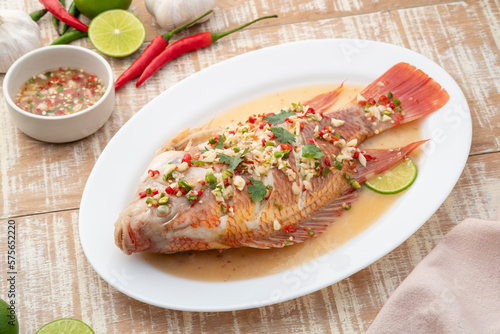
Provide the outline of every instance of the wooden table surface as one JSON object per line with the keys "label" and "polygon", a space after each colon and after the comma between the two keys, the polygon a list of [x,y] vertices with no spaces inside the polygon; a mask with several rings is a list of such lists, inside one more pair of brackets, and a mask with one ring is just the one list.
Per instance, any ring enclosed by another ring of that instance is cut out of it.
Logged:
{"label": "wooden table surface", "polygon": [[[131,83],[117,93],[115,110],[109,121],[96,133],[78,142],[56,145],[39,142],[28,137],[17,129],[8,113],[4,100],[0,98],[0,214],[1,222],[0,253],[7,254],[7,226],[9,220],[15,220],[17,261],[16,308],[20,321],[21,333],[33,333],[44,324],[55,319],[66,317],[81,319],[92,327],[96,333],[165,333],[206,332],[237,333],[256,332],[323,333],[328,332],[357,333],[366,331],[386,300],[411,271],[455,224],[468,217],[488,218],[494,214],[500,199],[500,55],[500,2],[494,0],[460,1],[438,0],[330,0],[220,0],[212,18],[207,22],[191,29],[190,33],[202,31],[223,31],[262,15],[278,14],[280,18],[261,22],[240,33],[226,37],[210,47],[182,57],[169,65],[138,89]],[[473,124],[473,138],[469,158],[459,181],[447,199],[432,217],[411,237],[391,253],[345,280],[300,298],[270,306],[234,312],[205,313],[187,312],[158,308],[127,297],[102,280],[91,267],[82,251],[78,234],[78,215],[82,192],[90,172],[104,147],[125,122],[152,99],[176,83],[204,68],[249,51],[288,42],[322,38],[359,38],[386,42],[405,47],[422,54],[443,67],[459,84],[469,103]],[[144,21],[147,31],[146,44],[162,30],[154,25],[141,0],[134,0],[130,9]],[[42,7],[37,0],[12,1],[0,0],[0,12],[5,9],[17,9],[30,12]],[[55,36],[48,15],[39,22],[43,45],[49,45]],[[136,59],[138,53],[122,59],[105,58],[110,62],[116,77]],[[7,299],[8,283],[4,278],[0,282],[0,297]],[[3,278],[7,277],[6,255],[0,263]],[[86,39],[73,44],[93,48]],[[0,86],[5,77],[0,74]]]}

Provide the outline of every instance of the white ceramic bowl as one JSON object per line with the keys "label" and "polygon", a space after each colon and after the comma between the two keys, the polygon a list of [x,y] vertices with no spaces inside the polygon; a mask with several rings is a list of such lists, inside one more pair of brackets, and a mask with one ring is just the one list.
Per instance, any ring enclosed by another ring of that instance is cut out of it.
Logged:
{"label": "white ceramic bowl", "polygon": [[[3,93],[9,110],[18,128],[27,135],[41,141],[59,143],[75,141],[90,135],[102,127],[109,118],[113,110],[115,97],[113,72],[107,61],[96,53],[81,47],[64,45],[43,47],[32,51],[19,58],[7,71],[3,84]],[[82,68],[102,79],[107,88],[105,93],[98,102],[88,108],[70,115],[56,116],[49,117],[33,114],[23,110],[14,104],[14,99],[18,89],[31,77],[43,71],[59,67],[67,67]]]}

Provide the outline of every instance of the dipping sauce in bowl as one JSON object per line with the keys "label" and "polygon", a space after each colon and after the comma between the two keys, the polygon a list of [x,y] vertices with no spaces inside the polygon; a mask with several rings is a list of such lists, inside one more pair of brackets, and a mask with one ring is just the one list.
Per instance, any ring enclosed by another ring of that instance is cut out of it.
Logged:
{"label": "dipping sauce in bowl", "polygon": [[81,69],[66,67],[60,67],[53,69],[44,71],[28,79],[18,90],[15,98],[15,102],[17,106],[26,111],[37,115],[50,116],[60,116],[72,114],[85,109],[93,105],[103,96],[106,91],[106,87],[103,81],[93,74]]}
{"label": "dipping sauce in bowl", "polygon": [[[52,143],[63,143],[75,141],[86,137],[94,133],[105,124],[113,112],[115,99],[113,70],[107,61],[96,52],[82,47],[67,45],[53,45],[36,49],[20,57],[8,70],[3,81],[2,89],[9,113],[20,131],[33,138],[42,141]],[[78,70],[78,79],[71,70],[70,76],[61,76],[68,69],[81,69],[89,73],[81,78]],[[25,109],[19,105],[21,101],[26,103]],[[24,91],[18,97],[18,92],[20,88]],[[61,70],[61,75],[56,75],[57,70]],[[30,103],[33,105],[30,112]]]}

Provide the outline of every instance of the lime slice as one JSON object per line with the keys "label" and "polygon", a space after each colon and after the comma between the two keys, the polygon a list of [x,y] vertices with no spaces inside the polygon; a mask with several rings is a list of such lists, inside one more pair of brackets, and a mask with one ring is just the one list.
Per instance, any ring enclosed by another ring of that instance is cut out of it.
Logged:
{"label": "lime slice", "polygon": [[50,322],[45,325],[36,332],[36,334],[94,334],[94,331],[88,325],[81,321],[76,319],[64,318],[66,319],[61,319]]}
{"label": "lime slice", "polygon": [[0,333],[5,334],[19,334],[19,327],[17,317],[15,313],[15,310],[12,305],[8,303],[1,299],[0,300]]}
{"label": "lime slice", "polygon": [[91,42],[97,50],[106,55],[114,57],[124,57],[133,53],[139,49],[145,40],[146,32],[144,25],[137,16],[128,11],[120,9],[116,9],[103,12],[94,18],[90,23],[88,32],[89,38]]}
{"label": "lime slice", "polygon": [[396,194],[406,189],[412,185],[417,176],[417,168],[411,159],[407,158],[405,160],[401,161],[390,169],[377,175],[371,179],[366,181],[365,185],[369,188],[379,193],[386,194]]}

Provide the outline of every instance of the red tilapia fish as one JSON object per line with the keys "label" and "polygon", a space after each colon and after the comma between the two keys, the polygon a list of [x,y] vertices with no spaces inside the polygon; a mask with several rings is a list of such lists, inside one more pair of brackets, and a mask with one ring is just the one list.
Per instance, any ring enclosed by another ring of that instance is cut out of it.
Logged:
{"label": "red tilapia fish", "polygon": [[115,243],[126,254],[137,252],[172,253],[183,251],[248,247],[261,248],[277,248],[295,244],[321,234],[355,199],[356,189],[369,178],[391,167],[425,141],[419,141],[397,149],[383,150],[362,150],[357,146],[366,139],[397,126],[423,117],[439,109],[447,103],[449,96],[440,85],[420,70],[406,63],[398,63],[362,91],[355,99],[341,110],[329,110],[337,99],[342,87],[276,113],[250,116],[246,122],[234,123],[219,129],[203,130],[185,130],[160,149],[141,178],[137,193],[115,224]]}

